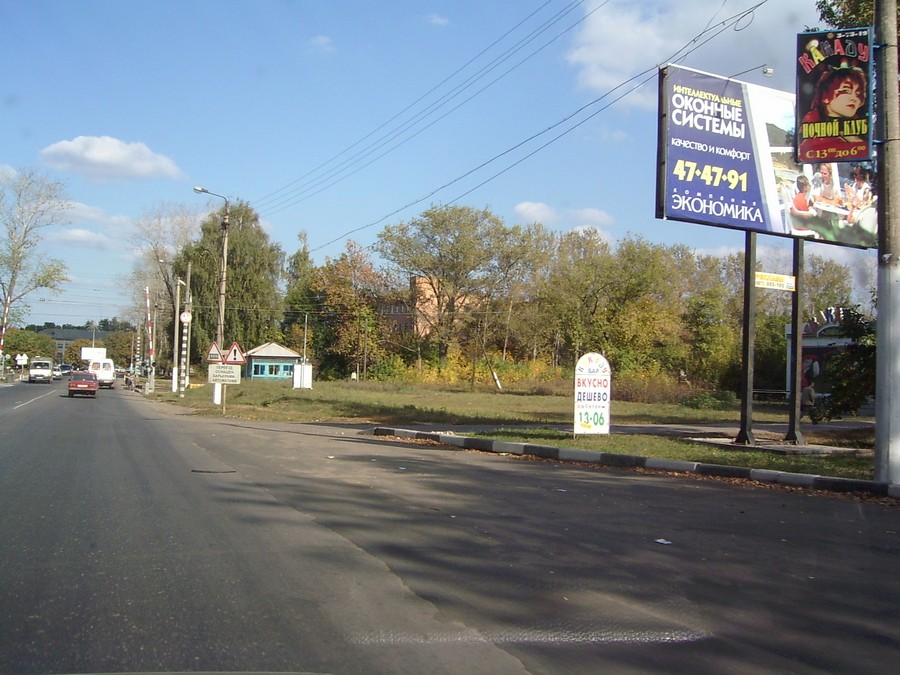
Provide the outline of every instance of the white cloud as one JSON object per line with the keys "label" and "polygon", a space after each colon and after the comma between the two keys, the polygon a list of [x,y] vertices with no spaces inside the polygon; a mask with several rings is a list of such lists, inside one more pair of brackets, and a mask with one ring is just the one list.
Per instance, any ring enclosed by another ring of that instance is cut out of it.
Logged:
{"label": "white cloud", "polygon": [[521,221],[529,224],[537,222],[547,226],[568,226],[575,231],[589,229],[596,230],[606,241],[612,241],[613,237],[603,229],[615,224],[615,220],[609,213],[597,208],[570,209],[561,212],[549,205],[541,202],[521,202],[514,207],[514,212]]}
{"label": "white cloud", "polygon": [[427,16],[426,20],[429,24],[437,26],[442,26],[449,25],[450,21],[445,17],[438,14],[434,13]]}
{"label": "white cloud", "polygon": [[18,173],[13,167],[4,164],[0,164],[0,179],[14,178]]}
{"label": "white cloud", "polygon": [[610,214],[600,209],[594,208],[584,208],[571,211],[571,219],[581,225],[586,225],[600,227],[606,227],[614,224],[615,220]]}
{"label": "white cloud", "polygon": [[67,212],[68,220],[75,222],[88,222],[100,224],[107,228],[118,230],[131,224],[131,219],[125,216],[117,215],[112,216],[107,214],[103,209],[76,202],[70,202],[70,208]]}
{"label": "white cloud", "polygon": [[54,169],[71,172],[95,180],[164,178],[179,179],[184,177],[183,173],[169,157],[152,152],[143,142],[129,143],[107,136],[80,136],[70,141],[61,141],[44,148],[40,153],[43,162]]}
{"label": "white cloud", "polygon": [[[650,81],[625,99],[624,104],[653,110],[657,105],[656,68],[691,51],[680,64],[721,75],[730,76],[766,64],[776,71],[772,80],[750,79],[766,86],[784,90],[793,90],[794,73],[792,52],[797,33],[818,22],[814,0],[792,0],[788,2],[768,2],[733,26],[728,20],[757,4],[759,0],[734,0],[724,3],[701,0],[656,0],[652,2],[629,0],[594,1],[586,7],[587,17],[581,27],[567,56],[568,62],[578,70],[578,84],[582,89],[598,95],[612,92],[610,101],[650,76]],[[613,91],[617,87],[636,75],[636,81]]]}
{"label": "white cloud", "polygon": [[538,222],[547,225],[555,224],[558,220],[558,215],[554,209],[548,205],[540,202],[521,202],[514,207],[514,212],[518,218],[527,223],[533,223]]}
{"label": "white cloud", "polygon": [[71,247],[101,251],[116,251],[120,249],[121,245],[104,235],[90,230],[79,228],[65,228],[57,231],[47,237],[48,241],[54,244],[59,244]]}
{"label": "white cloud", "polygon": [[322,53],[331,54],[337,51],[330,36],[318,35],[309,40],[310,47]]}

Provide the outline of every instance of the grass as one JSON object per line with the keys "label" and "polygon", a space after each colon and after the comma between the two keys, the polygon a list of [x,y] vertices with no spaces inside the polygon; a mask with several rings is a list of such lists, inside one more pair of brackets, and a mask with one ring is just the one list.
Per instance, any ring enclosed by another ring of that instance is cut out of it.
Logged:
{"label": "grass", "polygon": [[[874,429],[817,430],[804,423],[803,433],[807,442],[864,450],[866,456],[830,456],[786,455],[757,449],[719,448],[656,434],[615,434],[608,436],[572,436],[573,403],[571,395],[555,395],[524,390],[504,392],[370,382],[316,382],[312,389],[292,389],[288,383],[243,380],[242,384],[225,388],[225,415],[247,419],[298,422],[340,422],[392,426],[423,424],[440,425],[485,425],[491,429],[481,435],[497,439],[588,449],[605,452],[872,480],[875,466],[870,452],[874,445]],[[725,410],[699,410],[669,403],[647,404],[613,400],[611,414],[614,425],[739,423],[740,413],[738,406]],[[153,396],[158,400],[189,407],[203,415],[222,415],[222,408],[213,404],[211,385],[192,386],[183,398],[171,393],[166,381],[160,381]],[[787,422],[788,409],[784,404],[755,404],[754,423]],[[762,434],[755,430],[758,441]]]}

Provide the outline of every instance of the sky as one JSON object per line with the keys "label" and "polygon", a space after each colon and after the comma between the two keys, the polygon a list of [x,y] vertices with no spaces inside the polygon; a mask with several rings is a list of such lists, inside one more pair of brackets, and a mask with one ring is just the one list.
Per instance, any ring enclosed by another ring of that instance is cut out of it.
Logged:
{"label": "sky", "polygon": [[[161,205],[183,204],[201,217],[223,201],[193,192],[197,185],[235,201],[246,200],[259,214],[266,233],[290,255],[299,248],[298,232],[304,231],[316,264],[341,255],[349,238],[368,248],[385,226],[410,221],[430,207],[451,204],[490,209],[510,226],[540,222],[557,233],[593,226],[612,242],[635,235],[660,244],[685,244],[702,253],[727,253],[744,249],[743,232],[655,218],[658,66],[671,62],[785,91],[794,91],[795,33],[821,26],[813,0],[255,0],[156,0],[152,3],[115,0],[0,0],[0,172],[33,169],[64,183],[71,206],[64,223],[44,232],[41,253],[66,261],[70,279],[56,295],[41,291],[28,296],[26,323],[80,324],[111,317],[130,318],[138,311],[124,282],[140,254],[133,242],[133,224]],[[863,286],[875,264],[873,252],[812,243],[805,250],[849,264]],[[767,236],[759,242],[765,272],[790,273],[790,240]]]}

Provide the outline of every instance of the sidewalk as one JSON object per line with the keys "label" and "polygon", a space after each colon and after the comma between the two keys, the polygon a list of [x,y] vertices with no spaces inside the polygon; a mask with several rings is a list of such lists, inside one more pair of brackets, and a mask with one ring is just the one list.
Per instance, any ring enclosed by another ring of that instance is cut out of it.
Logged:
{"label": "sidewalk", "polygon": [[[375,427],[373,435],[434,441],[453,447],[505,454],[525,455],[565,462],[589,463],[604,466],[638,468],[750,480],[787,486],[846,493],[859,493],[900,499],[900,485],[868,480],[861,480],[677,460],[659,459],[537,444],[493,440],[489,438],[463,435],[467,433],[489,433],[495,426],[477,425],[451,428],[435,425],[425,430],[418,428]],[[736,445],[734,441],[740,426],[726,424],[704,425],[672,425],[640,424],[636,425],[612,425],[611,434],[653,434],[679,437],[693,442],[737,449],[758,449],[789,454],[852,454],[860,451],[821,445],[797,445],[771,439],[783,439],[789,427],[785,424],[758,424],[753,430],[757,443],[752,446]],[[819,428],[860,428],[874,423],[838,421],[823,425]],[[522,427],[572,429],[567,425],[524,425]]]}

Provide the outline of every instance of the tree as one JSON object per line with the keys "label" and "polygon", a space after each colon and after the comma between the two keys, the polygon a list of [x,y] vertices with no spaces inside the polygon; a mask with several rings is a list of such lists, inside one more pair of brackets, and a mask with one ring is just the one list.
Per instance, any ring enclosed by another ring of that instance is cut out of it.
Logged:
{"label": "tree", "polygon": [[695,287],[686,300],[683,321],[687,351],[684,370],[690,382],[717,388],[724,386],[724,376],[739,358],[740,332],[736,329],[738,322],[728,312],[728,292],[721,279],[721,259],[714,256],[702,256],[697,259],[697,267],[692,277]]}
{"label": "tree", "polygon": [[[62,261],[46,258],[39,253],[38,248],[44,230],[62,222],[64,214],[71,206],[64,198],[64,186],[32,170],[27,170],[16,174],[0,176],[0,217],[5,236],[0,243],[0,292],[3,305],[0,327],[0,355],[4,350],[4,342],[13,305],[35,290],[42,289],[57,291],[63,282],[67,281],[66,267]],[[4,362],[0,358],[0,369]]]}
{"label": "tree", "polygon": [[[171,337],[176,314],[175,303],[177,292],[178,275],[174,264],[177,256],[198,236],[200,219],[198,213],[184,205],[162,202],[145,210],[134,226],[130,241],[141,254],[134,266],[129,281],[134,299],[134,307],[145,306],[145,287],[151,288],[151,299],[157,299],[159,291],[164,297],[163,310],[157,315],[162,318],[155,334],[156,350],[158,357],[164,354],[167,360],[172,355],[170,349],[163,350],[164,341]],[[124,325],[121,329],[113,326],[107,329],[112,331],[130,328]]]}
{"label": "tree", "polygon": [[336,259],[328,259],[325,264],[314,271],[310,285],[316,308],[314,318],[313,343],[320,374],[326,377],[342,378],[354,371],[364,376],[369,364],[375,363],[385,356],[382,334],[383,327],[378,316],[378,307],[384,287],[384,276],[375,269],[367,253],[352,241],[347,241],[345,252]]}
{"label": "tree", "polygon": [[605,303],[614,265],[613,256],[608,243],[596,229],[584,229],[561,234],[555,247],[556,255],[536,292],[538,301],[546,318],[544,324],[548,333],[545,339],[552,351],[552,366],[563,364],[574,367],[578,358],[589,345],[592,351],[603,351],[608,343],[606,337],[602,332],[600,319],[605,309]]}
{"label": "tree", "polygon": [[134,351],[135,330],[124,329],[115,331],[105,339],[102,344],[107,350],[107,357],[113,360],[117,366],[124,366],[132,362]]}
{"label": "tree", "polygon": [[7,340],[8,354],[12,356],[21,353],[30,356],[28,357],[53,355],[55,348],[55,341],[51,336],[34,331],[11,328],[7,335]]}
{"label": "tree", "polygon": [[[225,345],[218,345],[226,351],[234,341],[247,350],[263,343],[280,339],[279,320],[283,308],[280,287],[284,254],[279,245],[271,242],[259,223],[258,214],[244,201],[230,206],[224,330]],[[174,271],[179,276],[185,276],[188,261],[192,261],[192,341],[199,349],[192,349],[193,354],[204,354],[217,336],[222,238],[223,208],[208,215],[201,225],[200,238],[184,247],[174,262]]]}
{"label": "tree", "polygon": [[416,295],[412,303],[420,320],[426,323],[438,345],[439,358],[445,364],[451,345],[455,342],[464,323],[477,315],[504,280],[498,279],[499,261],[497,252],[507,250],[514,232],[505,227],[501,219],[489,211],[459,206],[431,207],[411,222],[386,227],[380,234],[376,250],[401,272],[416,279]]}
{"label": "tree", "polygon": [[[874,25],[874,8],[875,4],[873,0],[817,0],[816,5],[820,18],[830,26],[838,28],[850,28]],[[900,10],[898,10],[898,23],[900,23]]]}
{"label": "tree", "polygon": [[81,368],[83,363],[81,356],[83,348],[89,348],[96,345],[92,344],[92,340],[82,339],[78,339],[69,344],[64,353],[64,362],[76,365],[77,368]]}
{"label": "tree", "polygon": [[315,310],[315,299],[312,285],[316,268],[309,251],[306,232],[299,232],[298,237],[300,248],[288,258],[285,272],[286,280],[286,288],[284,304],[284,317],[281,327],[287,346],[298,351],[302,351],[304,338],[303,331],[307,323],[308,315]]}
{"label": "tree", "polygon": [[829,380],[832,384],[831,395],[817,404],[813,412],[815,422],[820,418],[832,419],[847,415],[855,414],[861,406],[875,396],[876,370],[876,326],[875,321],[859,312],[857,307],[844,310],[841,324],[843,336],[853,339],[851,343],[834,352],[828,359]]}

